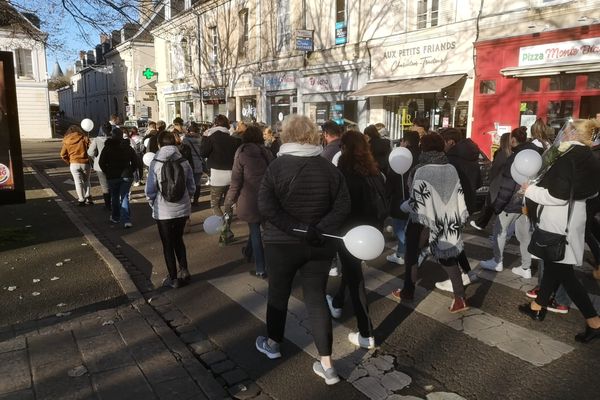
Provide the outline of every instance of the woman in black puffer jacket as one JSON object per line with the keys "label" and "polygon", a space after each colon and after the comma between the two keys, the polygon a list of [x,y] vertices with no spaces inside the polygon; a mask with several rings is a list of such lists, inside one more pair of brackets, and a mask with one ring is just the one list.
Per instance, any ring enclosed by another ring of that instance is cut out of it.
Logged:
{"label": "woman in black puffer jacket", "polygon": [[279,157],[269,164],[257,196],[259,211],[265,221],[264,233],[265,255],[269,281],[267,316],[268,337],[259,336],[256,341],[256,348],[271,359],[280,358],[279,343],[283,340],[288,302],[294,277],[300,270],[305,303],[308,311],[312,334],[321,359],[313,364],[313,371],[329,384],[340,382],[331,362],[332,346],[332,324],[325,298],[329,267],[336,250],[337,242],[324,239],[321,232],[337,234],[351,209],[349,195],[343,176],[336,167],[320,155],[322,148],[319,144],[320,138],[316,125],[305,116],[291,115],[284,121]]}

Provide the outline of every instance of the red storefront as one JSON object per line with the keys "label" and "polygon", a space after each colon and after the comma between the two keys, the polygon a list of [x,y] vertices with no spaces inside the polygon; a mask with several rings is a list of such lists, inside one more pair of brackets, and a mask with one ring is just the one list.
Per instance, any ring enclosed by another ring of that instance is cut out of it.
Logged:
{"label": "red storefront", "polygon": [[570,118],[586,118],[595,117],[600,111],[600,25],[588,26],[478,42],[474,45],[476,49],[474,106],[472,129],[472,139],[489,155],[494,133],[498,127],[500,131],[515,128],[519,126],[530,126],[539,116],[557,130]]}

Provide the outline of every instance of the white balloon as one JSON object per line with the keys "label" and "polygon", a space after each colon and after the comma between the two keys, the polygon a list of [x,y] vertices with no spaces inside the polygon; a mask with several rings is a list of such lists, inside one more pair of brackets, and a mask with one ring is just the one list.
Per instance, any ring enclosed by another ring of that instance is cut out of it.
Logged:
{"label": "white balloon", "polygon": [[87,118],[81,121],[81,127],[84,131],[89,132],[93,129],[94,125],[93,121],[91,119]]}
{"label": "white balloon", "polygon": [[531,149],[527,149],[521,151],[516,155],[514,160],[513,165],[518,173],[525,176],[530,177],[534,176],[540,169],[542,165],[542,158],[539,153],[535,150]]}
{"label": "white balloon", "polygon": [[146,138],[143,143],[144,147],[147,149],[149,146],[149,142],[150,138]]}
{"label": "white balloon", "polygon": [[408,148],[402,147],[397,147],[392,150],[388,158],[390,166],[395,173],[399,174],[403,174],[407,172],[410,168],[412,164],[413,160],[412,154]]}
{"label": "white balloon", "polygon": [[145,153],[143,157],[143,163],[147,166],[149,167],[151,163],[155,156],[155,153],[149,152],[147,153]]}
{"label": "white balloon", "polygon": [[338,162],[341,155],[341,151],[338,151],[333,157],[331,163],[332,161],[333,165],[338,166]]}
{"label": "white balloon", "polygon": [[510,170],[512,178],[517,184],[521,185],[529,180],[529,177],[519,173],[516,168],[516,167],[515,163],[513,163]]}
{"label": "white balloon", "polygon": [[221,232],[223,227],[223,218],[218,216],[210,216],[204,221],[203,226],[205,232],[210,235],[213,235]]}
{"label": "white balloon", "polygon": [[385,246],[385,241],[382,233],[374,227],[367,225],[362,225],[354,228],[347,232],[343,239],[344,244],[349,252],[355,257],[362,260],[373,260],[381,255]]}

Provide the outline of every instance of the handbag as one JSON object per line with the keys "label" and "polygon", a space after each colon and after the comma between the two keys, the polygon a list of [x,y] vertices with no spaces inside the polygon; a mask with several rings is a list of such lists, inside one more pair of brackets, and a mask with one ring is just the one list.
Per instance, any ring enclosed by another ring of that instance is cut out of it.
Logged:
{"label": "handbag", "polygon": [[541,213],[544,207],[543,205],[539,205],[536,221],[534,224],[534,228],[528,248],[529,253],[545,261],[554,262],[561,261],[565,256],[565,252],[568,242],[567,238],[571,216],[572,218],[573,205],[574,185],[571,184],[568,212],[568,217],[565,232],[565,234],[561,234],[547,231],[539,228],[539,224]]}

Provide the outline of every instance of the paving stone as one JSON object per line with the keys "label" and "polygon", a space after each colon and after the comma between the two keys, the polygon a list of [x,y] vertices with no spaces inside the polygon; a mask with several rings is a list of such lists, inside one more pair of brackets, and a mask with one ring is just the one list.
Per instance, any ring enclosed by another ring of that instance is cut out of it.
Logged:
{"label": "paving stone", "polygon": [[260,387],[253,382],[249,381],[246,381],[233,386],[229,390],[228,388],[229,393],[235,398],[240,400],[244,400],[254,398],[258,395],[261,391]]}
{"label": "paving stone", "polygon": [[162,315],[171,312],[173,309],[173,305],[169,304],[167,305],[154,307],[156,311]]}
{"label": "paving stone", "polygon": [[388,397],[387,400],[422,400],[424,399],[418,397],[407,395],[409,396],[397,395],[399,394],[395,394]]}
{"label": "paving stone", "polygon": [[236,366],[236,365],[233,361],[229,360],[227,360],[211,365],[211,371],[217,375],[221,375],[223,373],[227,371],[233,370]]}
{"label": "paving stone", "polygon": [[360,378],[368,375],[367,371],[364,368],[358,367],[352,371],[347,380],[347,381],[351,383],[359,379]]}
{"label": "paving stone", "polygon": [[226,382],[228,386],[232,386],[241,382],[248,379],[249,378],[246,372],[241,369],[237,368],[236,369],[229,371],[226,372],[222,374],[221,375]]}
{"label": "paving stone", "polygon": [[467,400],[463,397],[462,397],[455,393],[447,392],[435,392],[428,394],[426,397],[427,400]]}
{"label": "paving stone", "polygon": [[73,331],[75,336],[77,340],[81,340],[87,338],[113,333],[115,332],[115,325],[102,325],[102,319],[98,319],[93,323],[89,323],[79,327]]}
{"label": "paving stone", "polygon": [[111,370],[92,375],[95,389],[101,399],[111,400],[142,399],[151,399],[156,398],[142,373],[137,366],[127,366],[120,368]]}
{"label": "paving stone", "polygon": [[386,390],[380,383],[378,379],[368,376],[370,377],[364,377],[352,383],[354,387],[355,387],[364,394],[371,400],[383,400],[387,398],[388,394]]}
{"label": "paving stone", "polygon": [[18,350],[0,354],[0,393],[4,393],[15,392],[21,390],[31,388],[31,379],[30,375],[27,351],[25,350]]}
{"label": "paving stone", "polygon": [[9,393],[4,395],[0,394],[0,400],[34,400],[34,394],[32,390],[31,389],[27,389],[21,391]]}
{"label": "paving stone", "polygon": [[372,364],[378,369],[385,372],[391,370],[394,366],[393,362],[393,358],[390,360],[391,357],[375,357],[377,358],[373,358],[369,359],[369,363]]}
{"label": "paving stone", "polygon": [[397,391],[401,390],[407,386],[412,382],[412,378],[404,373],[397,371],[393,371],[384,375],[381,379],[381,384],[388,390],[393,391]]}
{"label": "paving stone", "polygon": [[196,327],[192,324],[188,324],[184,325],[181,325],[176,327],[175,330],[178,334],[181,334],[191,332],[196,330]]}
{"label": "paving stone", "polygon": [[222,384],[218,382],[210,371],[203,366],[200,362],[196,361],[196,363],[185,367],[188,372],[209,399],[223,399],[229,397]]}
{"label": "paving stone", "polygon": [[222,351],[214,350],[201,355],[200,354],[200,359],[206,364],[210,366],[211,365],[226,360],[227,358],[226,353],[225,355]]}
{"label": "paving stone", "polygon": [[160,400],[175,400],[194,399],[203,400],[207,398],[193,380],[186,376],[185,378],[177,379],[162,383],[158,385],[153,385],[157,395]]}
{"label": "paving stone", "polygon": [[135,362],[129,354],[123,341],[117,332],[113,332],[108,334],[78,340],[78,344],[86,366],[88,367],[89,371],[93,373],[135,364]]}
{"label": "paving stone", "polygon": [[272,398],[267,395],[268,394],[262,393],[261,394],[253,398],[253,400],[272,400]]}
{"label": "paving stone", "polygon": [[185,317],[179,310],[175,309],[165,313],[162,315],[165,320],[168,321],[174,321],[180,319],[185,318]]}
{"label": "paving stone", "polygon": [[25,337],[16,337],[18,338],[11,339],[7,341],[0,342],[0,353],[8,352],[25,349],[26,347],[26,341]]}
{"label": "paving stone", "polygon": [[170,321],[169,320],[169,325],[174,328],[181,326],[188,325],[190,322],[187,318],[183,317],[184,318],[180,318]]}
{"label": "paving stone", "polygon": [[180,335],[181,340],[188,344],[202,341],[207,339],[209,337],[203,333],[199,331],[195,330],[193,331],[187,332]]}
{"label": "paving stone", "polygon": [[191,349],[195,354],[200,356],[201,355],[209,352],[215,349],[212,343],[208,340],[203,340],[198,342],[192,343],[189,345]]}

